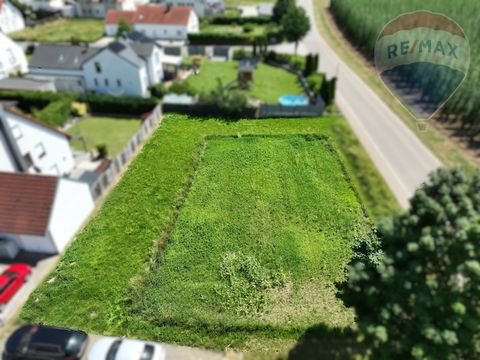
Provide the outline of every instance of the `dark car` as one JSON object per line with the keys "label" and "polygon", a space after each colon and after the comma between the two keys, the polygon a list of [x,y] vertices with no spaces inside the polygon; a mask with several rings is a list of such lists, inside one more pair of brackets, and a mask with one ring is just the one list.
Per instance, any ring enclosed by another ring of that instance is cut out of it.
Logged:
{"label": "dark car", "polygon": [[24,325],[16,330],[8,339],[3,354],[3,360],[74,360],[80,359],[85,351],[88,340],[88,336],[85,332],[81,331],[62,328],[40,325]]}

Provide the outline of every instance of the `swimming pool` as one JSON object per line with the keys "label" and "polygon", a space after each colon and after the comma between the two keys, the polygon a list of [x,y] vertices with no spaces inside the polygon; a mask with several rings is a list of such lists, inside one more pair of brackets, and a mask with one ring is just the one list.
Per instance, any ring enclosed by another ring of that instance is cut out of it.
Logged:
{"label": "swimming pool", "polygon": [[306,96],[298,95],[285,95],[280,97],[278,101],[280,105],[289,106],[304,106],[309,104],[309,100]]}

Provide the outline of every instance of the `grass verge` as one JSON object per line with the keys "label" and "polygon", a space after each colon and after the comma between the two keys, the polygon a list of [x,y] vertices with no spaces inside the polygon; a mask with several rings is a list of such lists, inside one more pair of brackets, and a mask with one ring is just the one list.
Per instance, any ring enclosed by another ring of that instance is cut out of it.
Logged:
{"label": "grass verge", "polygon": [[427,126],[426,131],[418,131],[416,119],[398,101],[385,87],[378,77],[372,65],[357,51],[348,42],[327,13],[330,0],[313,0],[314,5],[316,25],[324,38],[346,64],[381,97],[381,98],[405,123],[438,158],[447,166],[464,166],[468,167],[477,166],[476,160],[460,148],[459,145],[441,133],[435,126],[434,122],[427,122]]}
{"label": "grass verge", "polygon": [[[361,209],[350,187],[346,183],[340,164],[333,154],[337,154],[351,171],[351,180],[356,184],[360,195],[380,191],[377,196],[378,203],[393,202],[377,210],[368,208],[370,214],[396,208],[393,198],[386,188],[362,187],[381,183],[380,176],[369,161],[360,167],[356,154],[364,152],[352,134],[349,149],[343,149],[342,137],[352,132],[343,118],[327,117],[317,119],[249,120],[230,123],[172,115],[167,117],[134,161],[95,217],[81,232],[45,282],[31,296],[21,314],[20,321],[39,322],[82,329],[94,333],[123,335],[161,341],[221,348],[228,346],[250,349],[276,349],[295,342],[316,319],[330,329],[341,329],[352,320],[333,296],[330,280],[341,278],[341,267],[348,257],[348,247],[337,249],[340,244],[348,245],[349,227],[353,230],[354,220],[362,220]],[[201,283],[190,280],[200,268],[208,273],[208,254],[206,248],[211,244],[212,251],[223,251],[221,238],[241,260],[245,259],[237,250],[242,249],[248,255],[255,254],[255,258],[242,261],[222,259],[223,268],[238,273],[238,264],[253,263],[255,279],[277,281],[281,269],[293,282],[291,288],[293,298],[310,304],[305,314],[297,315],[289,297],[273,286],[268,292],[290,310],[276,314],[267,305],[264,317],[270,317],[269,322],[259,323],[238,314],[236,306],[227,310],[227,316],[237,316],[233,323],[202,322],[202,310],[209,307],[208,297],[195,298],[197,288],[212,286],[207,275]],[[277,248],[285,257],[270,265],[277,244],[272,241],[272,234],[282,236]],[[327,308],[331,312],[314,317],[318,293],[327,301],[316,310]],[[198,317],[178,317],[178,311],[190,300],[194,301],[189,313]],[[197,179],[193,181],[206,139],[205,163],[198,170]],[[357,174],[367,168],[372,170],[366,177],[373,179],[361,181]],[[216,242],[201,244],[200,239],[212,239],[210,230],[216,234]],[[180,290],[187,291],[183,300],[171,301]],[[268,137],[247,144],[250,134]],[[255,164],[258,157],[263,165],[274,163],[272,171]],[[161,303],[168,303],[156,317],[150,317]],[[264,217],[252,219],[248,211],[255,211]],[[156,269],[145,282],[142,275],[152,269]],[[245,246],[245,241],[251,236],[256,245]],[[274,233],[264,233],[255,228],[260,225]],[[314,134],[315,141],[306,142],[304,136]],[[256,172],[255,187],[251,187],[250,177]],[[212,136],[242,138],[210,140]],[[196,261],[195,246],[203,246]],[[187,240],[195,241],[190,249],[185,248]],[[325,282],[312,280],[314,276],[325,277]],[[215,220],[212,216],[220,217],[210,225],[196,225]],[[237,212],[242,217],[237,220],[230,217]],[[328,144],[315,138],[330,138]],[[278,230],[271,222],[280,220]],[[285,313],[292,319],[293,323],[281,316]],[[169,288],[168,292],[158,293],[160,288]],[[234,238],[240,240],[236,250]],[[299,154],[290,150],[296,146]],[[288,189],[288,195],[278,191]],[[309,251],[319,251],[318,257]],[[214,176],[218,187],[211,180]]]}

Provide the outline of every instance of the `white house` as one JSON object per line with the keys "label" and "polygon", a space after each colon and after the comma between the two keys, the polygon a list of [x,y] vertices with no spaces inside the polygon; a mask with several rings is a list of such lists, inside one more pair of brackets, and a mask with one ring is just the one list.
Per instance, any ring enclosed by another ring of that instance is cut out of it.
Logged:
{"label": "white house", "polygon": [[28,70],[28,65],[27,60],[22,48],[14,42],[7,36],[0,32],[0,79],[7,78],[9,74],[16,73],[26,73]]}
{"label": "white house", "polygon": [[162,0],[158,2],[165,5],[182,6],[188,6],[193,8],[198,17],[202,18],[202,17],[214,15],[223,13],[225,8],[223,0]]}
{"label": "white house", "polygon": [[76,5],[76,10],[77,16],[82,17],[87,17],[104,18],[109,10],[134,11],[137,7],[137,2],[133,0],[77,0]]}
{"label": "white house", "polygon": [[257,6],[257,11],[259,16],[271,17],[273,16],[273,12],[274,4],[272,3],[262,3]]}
{"label": "white house", "polygon": [[21,173],[6,173],[0,172],[0,228],[0,256],[13,258],[19,250],[48,254],[53,254],[61,252],[86,220],[94,208],[94,202],[88,184],[57,177],[27,174]]}
{"label": "white house", "polygon": [[0,107],[0,171],[6,171],[32,173],[61,176],[70,173],[75,164],[69,141],[69,135],[61,131],[27,115],[12,107]]}
{"label": "white house", "polygon": [[113,36],[117,33],[119,20],[123,19],[137,31],[153,39],[166,40],[186,40],[189,33],[199,33],[199,19],[192,7],[182,6],[169,6],[149,4],[150,5],[141,6],[135,11],[120,11],[110,10],[105,19],[105,31],[108,36]]}
{"label": "white house", "polygon": [[7,0],[0,0],[0,32],[7,33],[7,34],[13,32],[21,30],[25,28],[25,22],[22,14],[12,3]]}
{"label": "white house", "polygon": [[147,72],[147,65],[134,51],[129,45],[118,42],[114,42],[105,47],[94,56],[87,60],[83,66],[86,86],[88,90],[103,94],[122,96],[140,96],[144,97],[149,95],[148,90],[149,84]]}
{"label": "white house", "polygon": [[36,48],[29,65],[30,68],[28,77],[41,80],[53,80],[57,91],[84,92],[86,88],[84,78],[83,68],[82,67],[86,60],[95,55],[100,49],[95,47],[52,44],[41,44]]}

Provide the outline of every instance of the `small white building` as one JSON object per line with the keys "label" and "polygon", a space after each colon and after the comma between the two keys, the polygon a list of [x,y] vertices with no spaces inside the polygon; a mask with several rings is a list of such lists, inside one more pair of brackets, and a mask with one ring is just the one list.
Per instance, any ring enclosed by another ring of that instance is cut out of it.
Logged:
{"label": "small white building", "polygon": [[109,10],[134,11],[137,7],[137,2],[133,0],[77,0],[76,5],[76,12],[77,16],[81,17],[85,17],[104,18]]}
{"label": "small white building", "polygon": [[17,173],[6,173],[0,172],[0,241],[0,256],[13,258],[19,250],[38,253],[51,254],[62,252],[71,239],[84,223],[94,209],[94,203],[88,184],[57,177]]}
{"label": "small white building", "polygon": [[108,12],[105,21],[105,31],[108,36],[114,36],[117,34],[119,20],[124,19],[135,30],[153,39],[164,40],[186,40],[189,33],[199,33],[199,19],[192,7],[184,6],[169,6],[149,4],[150,5],[141,6],[135,11],[118,11],[112,10]]}
{"label": "small white building", "polygon": [[257,8],[258,16],[271,17],[273,16],[273,13],[274,3],[262,3],[257,6]]}
{"label": "small white building", "polygon": [[28,76],[31,78],[41,80],[50,80],[54,82],[57,91],[77,92],[82,93],[86,89],[83,70],[82,66],[86,61],[97,53],[101,49],[96,47],[53,44],[46,44],[42,43],[36,48],[29,65],[30,70]]}
{"label": "small white building", "polygon": [[70,173],[75,164],[72,151],[69,142],[70,136],[63,132],[19,111],[12,107],[0,107],[0,171],[20,172],[49,175],[62,176]]}
{"label": "small white building", "polygon": [[6,78],[11,74],[20,72],[21,74],[28,72],[28,65],[27,60],[22,48],[13,41],[7,36],[0,32],[0,79]]}
{"label": "small white building", "polygon": [[225,8],[223,0],[162,0],[158,2],[164,5],[183,6],[188,6],[193,8],[198,17],[202,18],[206,16],[209,16],[217,14],[222,14]]}
{"label": "small white building", "polygon": [[0,0],[0,31],[7,34],[12,32],[19,31],[25,28],[25,21],[22,14],[10,1],[6,0]]}

